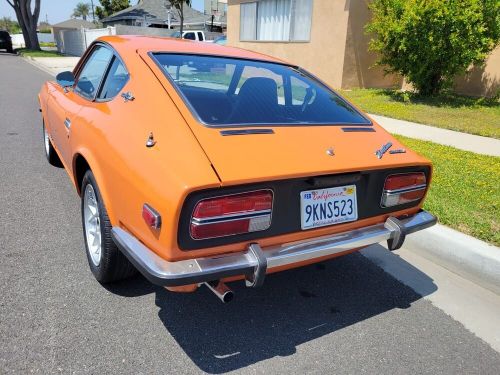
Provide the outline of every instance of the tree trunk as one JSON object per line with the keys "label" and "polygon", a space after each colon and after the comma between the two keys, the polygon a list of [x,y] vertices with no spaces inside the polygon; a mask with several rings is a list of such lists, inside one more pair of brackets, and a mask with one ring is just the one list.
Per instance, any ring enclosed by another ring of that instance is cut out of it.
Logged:
{"label": "tree trunk", "polygon": [[34,50],[41,50],[38,38],[37,32],[37,28],[36,23],[35,25],[31,27],[28,31],[30,41],[30,45],[29,49]]}
{"label": "tree trunk", "polygon": [[25,43],[25,47],[28,48],[29,42],[29,34],[25,24],[23,22],[18,21],[22,19],[22,17],[20,9],[16,8],[14,8],[16,15],[16,17],[20,26],[23,36],[24,41]]}
{"label": "tree trunk", "polygon": [[21,27],[23,35],[25,42],[26,48],[36,50],[40,50],[40,47],[37,34],[37,28],[40,9],[40,0],[35,0],[35,8],[32,14],[31,9],[31,0],[11,0],[13,1],[7,0],[8,3],[15,11],[18,22]]}

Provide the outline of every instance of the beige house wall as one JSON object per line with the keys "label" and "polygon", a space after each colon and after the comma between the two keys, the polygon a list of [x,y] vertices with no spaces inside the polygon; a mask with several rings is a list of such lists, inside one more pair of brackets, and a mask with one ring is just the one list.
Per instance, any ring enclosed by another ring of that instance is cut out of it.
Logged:
{"label": "beige house wall", "polygon": [[353,88],[384,88],[401,87],[403,79],[397,75],[385,75],[382,67],[374,67],[378,55],[368,50],[369,46],[370,36],[365,33],[364,26],[371,20],[371,13],[368,7],[369,0],[346,0],[349,7],[349,17],[343,69],[342,88],[348,89]]}
{"label": "beige house wall", "polygon": [[466,75],[455,80],[454,89],[457,93],[474,96],[487,96],[489,97],[497,95],[500,91],[500,45],[492,52],[482,67],[473,67]]}
{"label": "beige house wall", "polygon": [[[291,63],[299,65],[317,76],[335,88],[387,88],[391,87],[402,88],[404,84],[403,80],[400,76],[394,75],[385,76],[382,67],[374,67],[377,56],[368,50],[369,36],[364,33],[364,27],[369,21],[371,16],[368,6],[369,0],[314,0],[310,42],[290,42],[240,41],[240,3],[251,2],[256,0],[228,0],[228,28],[227,33],[228,45],[251,50],[283,59]],[[479,96],[493,96],[500,90],[500,46],[490,56],[483,67],[475,67],[464,77],[456,78],[454,88],[456,92],[468,95]]]}
{"label": "beige house wall", "polygon": [[314,0],[310,42],[254,42],[240,41],[240,3],[249,2],[248,0],[229,0],[228,9],[228,25],[227,36],[229,45],[251,50],[280,58],[289,62],[300,66],[314,74],[334,87],[341,87],[342,82],[345,47],[349,12],[345,0]]}

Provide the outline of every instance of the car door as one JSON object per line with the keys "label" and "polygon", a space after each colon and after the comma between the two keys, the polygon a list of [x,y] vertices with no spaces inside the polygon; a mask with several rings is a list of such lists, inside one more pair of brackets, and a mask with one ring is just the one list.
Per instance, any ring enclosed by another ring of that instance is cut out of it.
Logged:
{"label": "car door", "polygon": [[78,115],[82,108],[90,106],[94,106],[97,95],[102,82],[113,56],[113,52],[107,47],[103,45],[96,45],[88,56],[81,68],[76,78],[76,82],[72,90],[63,91],[64,96],[60,100],[63,110],[59,111],[57,121],[65,126],[57,128],[61,131],[56,133],[57,140],[56,140],[62,159],[66,166],[71,167],[72,163],[71,136],[72,130],[75,126],[79,126]]}

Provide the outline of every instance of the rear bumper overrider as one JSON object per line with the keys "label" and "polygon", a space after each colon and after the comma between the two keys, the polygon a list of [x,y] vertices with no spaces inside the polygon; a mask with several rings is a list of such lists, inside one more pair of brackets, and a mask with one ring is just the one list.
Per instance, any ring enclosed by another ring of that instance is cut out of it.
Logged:
{"label": "rear bumper overrider", "polygon": [[422,210],[415,215],[402,219],[390,217],[383,223],[341,233],[273,246],[262,248],[256,243],[250,244],[245,252],[204,258],[200,258],[171,262],[165,260],[149,249],[131,234],[120,228],[116,227],[112,228],[112,235],[115,243],[133,264],[148,280],[157,285],[172,287],[213,281],[235,276],[244,276],[247,286],[259,286],[263,283],[267,270],[340,253],[386,241],[390,250],[395,250],[403,244],[406,235],[430,227],[437,222],[436,217],[426,211]]}

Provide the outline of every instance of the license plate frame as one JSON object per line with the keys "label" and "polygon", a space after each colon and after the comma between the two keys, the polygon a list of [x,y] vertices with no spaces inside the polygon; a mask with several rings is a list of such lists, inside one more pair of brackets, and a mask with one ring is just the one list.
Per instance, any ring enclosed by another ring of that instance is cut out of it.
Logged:
{"label": "license plate frame", "polygon": [[305,230],[350,222],[358,220],[358,214],[356,184],[304,191],[300,192],[300,213],[301,229]]}

